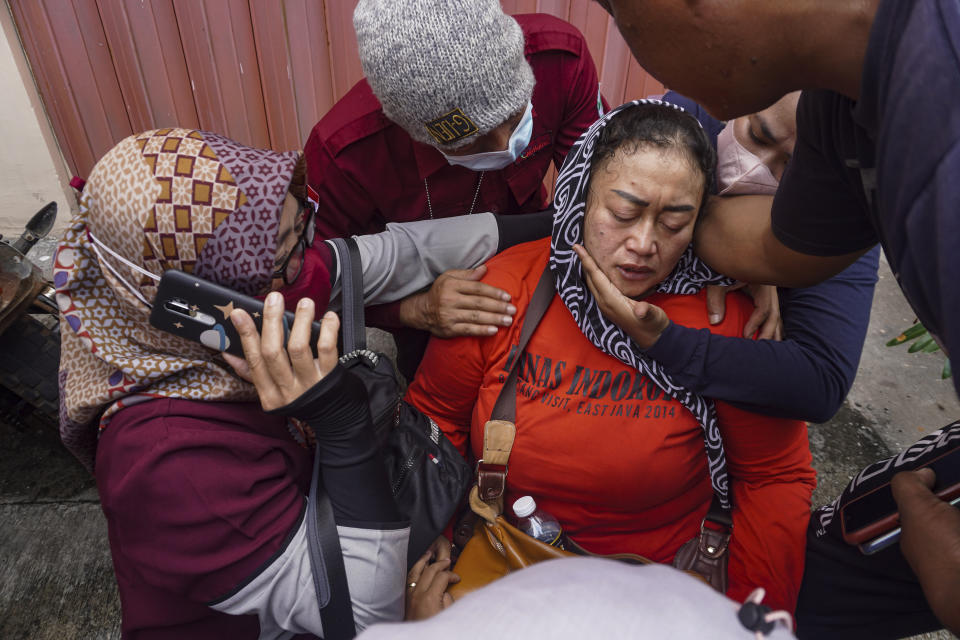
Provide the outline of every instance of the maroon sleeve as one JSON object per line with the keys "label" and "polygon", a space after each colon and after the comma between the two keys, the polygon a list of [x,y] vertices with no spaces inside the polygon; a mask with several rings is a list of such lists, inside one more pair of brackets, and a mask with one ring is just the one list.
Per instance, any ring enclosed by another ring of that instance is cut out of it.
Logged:
{"label": "maroon sleeve", "polygon": [[108,524],[114,561],[118,572],[134,572],[142,582],[200,603],[210,602],[240,586],[283,549],[300,522],[305,502],[303,479],[309,477],[310,455],[296,444],[286,429],[286,420],[265,415],[256,405],[200,402],[167,399],[145,403],[121,410],[103,433],[98,447],[97,483]]}
{"label": "maroon sleeve", "polygon": [[315,225],[318,240],[381,232],[383,224],[377,221],[378,211],[375,203],[361,186],[351,175],[347,162],[333,156],[317,132],[318,124],[311,133],[304,148],[304,154],[306,158],[308,183],[318,192],[319,204]]}
{"label": "maroon sleeve", "polygon": [[369,325],[385,330],[401,329],[407,327],[401,322],[400,315],[402,300],[383,304],[370,306],[366,308],[366,318]]}
{"label": "maroon sleeve", "polygon": [[[563,121],[556,135],[554,146],[554,165],[559,169],[573,144],[600,116],[598,104],[600,97],[598,74],[585,40],[580,36],[581,54],[575,58],[569,55],[570,62],[564,65],[564,71],[561,84],[566,99],[563,116]],[[607,102],[603,99],[603,109],[607,109]]]}

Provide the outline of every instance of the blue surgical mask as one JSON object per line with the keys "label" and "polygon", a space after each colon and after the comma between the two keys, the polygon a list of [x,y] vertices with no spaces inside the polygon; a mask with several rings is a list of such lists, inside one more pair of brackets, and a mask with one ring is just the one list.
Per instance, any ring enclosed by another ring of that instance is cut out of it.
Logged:
{"label": "blue surgical mask", "polygon": [[532,135],[532,104],[528,102],[525,112],[510,138],[506,149],[501,151],[479,153],[460,156],[451,156],[443,154],[449,164],[462,166],[475,171],[483,171],[503,169],[513,163],[528,146]]}

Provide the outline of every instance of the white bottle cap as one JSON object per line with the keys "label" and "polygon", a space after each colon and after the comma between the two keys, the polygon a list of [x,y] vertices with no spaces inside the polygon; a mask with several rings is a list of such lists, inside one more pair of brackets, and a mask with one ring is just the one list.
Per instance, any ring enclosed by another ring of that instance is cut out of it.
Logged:
{"label": "white bottle cap", "polygon": [[529,496],[524,496],[518,499],[514,502],[513,509],[516,516],[522,518],[531,515],[536,509],[536,503],[533,497],[528,495]]}

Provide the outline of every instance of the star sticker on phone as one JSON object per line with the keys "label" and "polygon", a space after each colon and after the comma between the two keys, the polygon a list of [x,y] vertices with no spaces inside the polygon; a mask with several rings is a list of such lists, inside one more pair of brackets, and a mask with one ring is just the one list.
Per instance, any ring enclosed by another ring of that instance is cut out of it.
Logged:
{"label": "star sticker on phone", "polygon": [[229,318],[230,314],[234,309],[234,305],[232,300],[228,304],[224,305],[213,305],[216,309],[222,312],[225,319]]}

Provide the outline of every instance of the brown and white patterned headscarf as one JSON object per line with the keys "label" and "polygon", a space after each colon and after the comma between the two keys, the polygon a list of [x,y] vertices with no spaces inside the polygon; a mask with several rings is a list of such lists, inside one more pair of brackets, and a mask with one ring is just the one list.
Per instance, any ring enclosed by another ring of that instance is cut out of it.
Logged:
{"label": "brown and white patterned headscarf", "polygon": [[265,290],[273,270],[280,213],[299,153],[251,149],[219,135],[186,129],[160,129],[128,137],[108,152],[95,166],[82,193],[80,208],[59,246],[54,265],[54,278],[61,315],[60,428],[63,443],[92,471],[98,433],[119,408],[160,397],[236,401],[256,399],[254,388],[230,374],[202,346],[153,328],[148,320],[159,277],[166,269],[181,269],[253,296]]}

